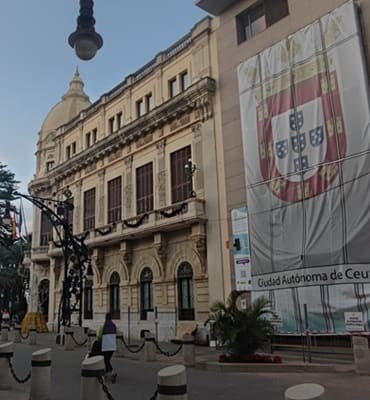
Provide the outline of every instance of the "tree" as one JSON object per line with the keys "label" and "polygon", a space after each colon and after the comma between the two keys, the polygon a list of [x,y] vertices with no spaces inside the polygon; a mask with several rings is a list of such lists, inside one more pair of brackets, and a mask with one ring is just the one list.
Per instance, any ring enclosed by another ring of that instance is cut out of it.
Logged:
{"label": "tree", "polygon": [[17,212],[16,208],[10,203],[14,198],[14,193],[16,190],[19,182],[15,180],[15,176],[12,172],[8,170],[6,165],[5,165],[0,162],[0,243],[5,246],[9,247],[12,243],[12,236],[11,227],[9,223],[10,215],[10,211]]}
{"label": "tree", "polygon": [[267,318],[269,314],[273,314],[269,308],[269,301],[264,298],[258,298],[244,310],[238,308],[238,302],[239,292],[233,291],[230,295],[226,304],[222,302],[217,302],[212,305],[209,321],[213,324],[213,332],[217,338],[219,338],[228,351],[232,354],[241,355],[247,355],[255,353],[268,339],[273,333],[273,327],[271,323]]}
{"label": "tree", "polygon": [[11,223],[11,213],[18,213],[17,208],[11,203],[15,198],[15,193],[19,183],[12,172],[8,170],[6,165],[0,163],[0,308],[8,308],[11,302],[14,311],[24,310],[26,306],[24,295],[27,282],[26,276],[22,270],[22,263],[24,256],[24,252],[29,244],[27,240],[15,237]]}

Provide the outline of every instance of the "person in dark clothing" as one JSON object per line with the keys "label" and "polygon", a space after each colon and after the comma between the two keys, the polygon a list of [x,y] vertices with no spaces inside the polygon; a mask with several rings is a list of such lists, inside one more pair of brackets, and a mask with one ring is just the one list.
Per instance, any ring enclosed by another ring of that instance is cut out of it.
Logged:
{"label": "person in dark clothing", "polygon": [[103,326],[98,329],[97,336],[101,343],[101,351],[104,358],[106,377],[115,381],[116,374],[111,373],[113,369],[111,363],[111,359],[117,347],[116,344],[116,337],[117,329],[115,324],[113,323],[112,318],[110,313],[106,313],[105,322]]}

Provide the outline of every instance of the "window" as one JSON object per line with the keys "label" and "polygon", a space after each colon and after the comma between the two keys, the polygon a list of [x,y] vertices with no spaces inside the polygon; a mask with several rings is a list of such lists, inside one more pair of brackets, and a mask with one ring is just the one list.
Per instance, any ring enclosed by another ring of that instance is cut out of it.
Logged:
{"label": "window", "polygon": [[108,223],[116,222],[121,220],[122,193],[121,192],[121,178],[120,176],[114,179],[113,179],[108,182]]}
{"label": "window", "polygon": [[46,168],[47,172],[51,171],[54,167],[54,161],[48,161],[46,164]]}
{"label": "window", "polygon": [[93,319],[93,296],[92,281],[86,280],[85,279],[84,296],[84,319]]}
{"label": "window", "polygon": [[92,144],[95,144],[97,140],[97,128],[96,128],[92,130]]}
{"label": "window", "polygon": [[95,188],[93,188],[83,193],[85,194],[84,195],[84,207],[83,222],[84,230],[94,229],[95,225]]}
{"label": "window", "polygon": [[266,24],[268,27],[272,25],[288,15],[289,15],[289,11],[288,0],[264,0],[265,12]]}
{"label": "window", "polygon": [[149,93],[149,94],[145,96],[146,106],[146,112],[147,112],[151,111],[154,107],[154,99],[152,93]]}
{"label": "window", "polygon": [[147,313],[153,311],[153,290],[152,286],[153,276],[151,269],[146,267],[143,270],[140,276],[140,291],[141,299],[140,297],[141,302],[140,313],[141,320],[147,320]]}
{"label": "window", "polygon": [[116,115],[117,123],[117,130],[121,128],[123,125],[123,114],[124,113],[120,112]]}
{"label": "window", "polygon": [[114,117],[113,117],[108,120],[109,128],[109,132],[110,134],[114,132]]}
{"label": "window", "polygon": [[144,115],[145,113],[145,107],[143,99],[141,99],[136,102],[136,109],[137,117],[140,117]]}
{"label": "window", "polygon": [[88,132],[85,136],[85,147],[88,148],[91,146],[91,132]]}
{"label": "window", "polygon": [[189,145],[171,154],[171,183],[172,203],[176,203],[185,200],[190,197],[192,189],[191,179],[187,176],[186,172],[185,165],[191,156],[191,149]]}
{"label": "window", "polygon": [[72,155],[76,154],[76,142],[73,142],[71,146],[72,150],[71,151]]}
{"label": "window", "polygon": [[71,148],[72,147],[68,146],[66,148],[66,158],[68,161],[71,157]]}
{"label": "window", "polygon": [[189,84],[189,76],[187,71],[185,71],[180,74],[180,83],[181,91],[185,91],[188,88]]}
{"label": "window", "polygon": [[236,16],[236,20],[238,44],[240,44],[250,39],[254,36],[263,31],[268,27],[275,23],[289,14],[288,0],[263,0],[252,6]]}
{"label": "window", "polygon": [[169,97],[171,98],[177,95],[178,94],[177,81],[176,77],[168,81],[169,87]]}
{"label": "window", "polygon": [[179,266],[177,278],[178,288],[178,296],[179,316],[179,320],[194,320],[194,307],[193,284],[193,273],[192,268],[190,264],[185,262]]}
{"label": "window", "polygon": [[266,29],[266,23],[263,3],[259,3],[251,7],[246,10],[237,16],[236,19],[237,26],[238,44],[239,44],[252,38],[252,37]]}
{"label": "window", "polygon": [[112,316],[113,319],[120,319],[120,296],[119,292],[120,278],[118,273],[117,272],[113,272],[110,278],[109,291],[109,298],[110,312]]}
{"label": "window", "polygon": [[153,166],[152,162],[145,165],[136,169],[136,214],[141,214],[153,210]]}
{"label": "window", "polygon": [[53,238],[53,226],[51,222],[47,216],[45,212],[41,212],[41,216],[40,237],[40,246],[47,246],[49,243]]}

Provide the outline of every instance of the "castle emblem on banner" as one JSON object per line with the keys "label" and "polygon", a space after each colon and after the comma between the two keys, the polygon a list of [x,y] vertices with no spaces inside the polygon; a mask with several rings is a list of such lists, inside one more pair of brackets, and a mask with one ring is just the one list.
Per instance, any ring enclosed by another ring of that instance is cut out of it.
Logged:
{"label": "castle emblem on banner", "polygon": [[339,168],[338,161],[345,156],[346,148],[346,138],[337,73],[331,66],[329,74],[325,70],[324,56],[322,55],[307,63],[296,67],[294,84],[291,84],[290,71],[278,77],[264,83],[264,100],[260,100],[256,109],[258,136],[259,154],[261,173],[274,195],[284,201],[295,202],[314,197],[325,191],[339,174]]}

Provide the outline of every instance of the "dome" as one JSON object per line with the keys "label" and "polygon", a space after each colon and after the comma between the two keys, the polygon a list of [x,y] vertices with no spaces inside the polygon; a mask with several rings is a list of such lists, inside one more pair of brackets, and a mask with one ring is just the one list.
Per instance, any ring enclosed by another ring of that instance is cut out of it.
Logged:
{"label": "dome", "polygon": [[55,130],[62,125],[67,123],[77,115],[84,109],[88,107],[91,103],[88,97],[83,90],[84,84],[79,74],[78,69],[76,71],[69,85],[69,89],[60,102],[55,105],[48,113],[42,125],[40,133],[40,140],[42,141],[46,139],[47,135]]}

